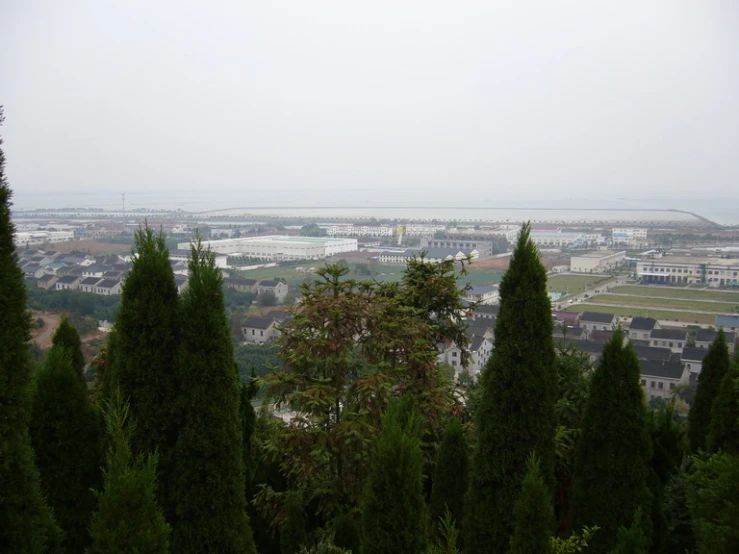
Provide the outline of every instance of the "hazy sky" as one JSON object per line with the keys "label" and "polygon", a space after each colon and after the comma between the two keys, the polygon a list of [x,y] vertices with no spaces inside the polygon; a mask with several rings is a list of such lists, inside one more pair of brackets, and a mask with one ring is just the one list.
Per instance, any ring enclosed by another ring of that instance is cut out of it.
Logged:
{"label": "hazy sky", "polygon": [[127,194],[165,192],[186,196],[234,194],[252,198],[288,198],[299,190],[312,191],[308,198],[399,198],[417,200],[456,198],[470,203],[575,197],[678,198],[712,194],[725,198],[739,196],[739,3],[735,0],[571,0],[511,1],[303,0],[291,1],[81,0],[0,0],[0,103],[5,105],[6,123],[3,129],[8,175],[17,199],[53,192]]}

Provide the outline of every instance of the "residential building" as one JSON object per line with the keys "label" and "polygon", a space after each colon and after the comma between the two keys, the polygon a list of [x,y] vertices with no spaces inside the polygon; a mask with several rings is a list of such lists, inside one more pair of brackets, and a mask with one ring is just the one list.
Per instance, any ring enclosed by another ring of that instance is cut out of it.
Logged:
{"label": "residential building", "polygon": [[577,273],[601,273],[610,271],[624,264],[626,256],[626,251],[596,251],[571,257],[570,266],[570,271]]}
{"label": "residential building", "polygon": [[224,279],[224,284],[227,288],[231,288],[239,292],[247,293],[250,292],[256,292],[257,288],[257,280],[253,279],[248,279],[237,277],[232,276]]}
{"label": "residential building", "polygon": [[257,294],[261,296],[261,295],[270,293],[275,295],[277,303],[283,303],[288,292],[288,286],[284,283],[280,281],[264,280],[259,282],[257,289]]}
{"label": "residential building", "polygon": [[279,331],[277,328],[278,323],[274,319],[267,317],[250,316],[242,322],[242,334],[246,342],[257,344],[262,344],[270,341],[279,336]]}
{"label": "residential building", "polygon": [[614,228],[612,231],[612,243],[614,246],[619,245],[631,247],[641,247],[647,245],[647,228]]}
{"label": "residential building", "polygon": [[653,318],[643,317],[635,317],[631,320],[628,331],[626,329],[626,335],[632,340],[650,340],[651,333],[653,330],[661,328],[657,320]]}
{"label": "residential building", "polygon": [[701,257],[683,256],[665,256],[660,258],[653,258],[641,259],[637,261],[636,270],[637,275],[643,283],[682,284],[701,284],[716,287],[720,286],[739,285],[739,259]]}
{"label": "residential building", "polygon": [[188,282],[188,276],[174,274],[175,283],[180,294],[186,289]]}
{"label": "residential building", "polygon": [[490,305],[482,304],[477,305],[472,313],[472,317],[474,321],[481,320],[490,320],[489,325],[492,326],[497,318],[499,311],[500,307],[498,304]]}
{"label": "residential building", "polygon": [[36,282],[36,287],[48,290],[53,288],[58,278],[56,275],[50,274],[45,274],[38,278]]}
{"label": "residential building", "polygon": [[703,348],[699,348],[692,346],[685,346],[681,355],[681,360],[685,369],[688,373],[688,378],[689,382],[695,382],[702,369],[703,360],[707,354],[707,350]]}
{"label": "residential building", "polygon": [[725,332],[732,331],[739,331],[739,315],[716,315],[716,328],[723,328]]}
{"label": "residential building", "polygon": [[[358,251],[357,239],[348,239],[270,235],[269,236],[238,238],[209,241],[203,241],[203,247],[209,247],[215,252],[222,254],[272,261],[305,260],[320,260],[340,253]],[[186,248],[189,243],[180,243],[177,248]]]}
{"label": "residential building", "polygon": [[[695,347],[703,349],[708,349],[716,338],[718,333],[716,330],[710,329],[700,329],[696,331],[695,338]],[[725,332],[725,336],[729,352],[729,353],[733,355],[735,351],[735,346],[737,333],[731,331]]]}
{"label": "residential building", "polygon": [[55,285],[55,290],[76,290],[81,280],[81,277],[76,275],[64,275],[58,279]]}
{"label": "residential building", "polygon": [[579,326],[579,323],[581,315],[579,312],[573,312],[558,310],[554,310],[552,313],[554,321],[555,327],[560,327],[564,324],[568,327],[574,327]]}
{"label": "residential building", "polygon": [[95,293],[95,286],[102,282],[104,280],[100,277],[86,277],[79,282],[78,288],[80,291],[90,293]]}
{"label": "residential building", "polygon": [[45,269],[37,263],[31,262],[24,265],[23,268],[24,276],[27,278],[31,278],[36,279],[40,277],[45,274]]}
{"label": "residential building", "polygon": [[425,236],[430,237],[434,236],[437,232],[446,230],[446,226],[439,224],[409,224],[404,226],[403,233],[408,236]]}
{"label": "residential building", "polygon": [[672,358],[668,361],[664,362],[657,360],[640,360],[641,385],[650,400],[657,398],[667,399],[672,398],[677,391],[677,387],[681,384],[686,384],[683,377],[684,373],[683,365],[679,359]]}
{"label": "residential building", "polygon": [[95,264],[83,268],[82,273],[83,278],[91,277],[95,277],[102,278],[103,274],[109,269],[105,267],[100,265]]}
{"label": "residential building", "polygon": [[468,302],[482,304],[497,304],[499,301],[499,287],[496,285],[487,285],[485,286],[472,286],[467,290],[464,291],[463,299]]}
{"label": "residential building", "polygon": [[94,287],[95,294],[108,296],[113,295],[118,295],[121,293],[121,289],[122,285],[121,281],[115,280],[103,280]]}
{"label": "residential building", "polygon": [[688,342],[688,331],[685,329],[653,329],[650,334],[650,346],[655,347],[668,348],[674,353],[681,353]]}
{"label": "residential building", "polygon": [[588,332],[596,330],[612,330],[618,325],[618,319],[616,315],[608,313],[594,312],[584,312],[580,318],[580,326],[588,331]]}

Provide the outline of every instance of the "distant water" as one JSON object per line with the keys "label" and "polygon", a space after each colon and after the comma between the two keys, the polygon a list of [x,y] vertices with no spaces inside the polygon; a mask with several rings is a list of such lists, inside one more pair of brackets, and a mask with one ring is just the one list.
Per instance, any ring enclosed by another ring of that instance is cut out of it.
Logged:
{"label": "distant water", "polygon": [[[735,209],[735,199],[640,199],[597,197],[581,198],[532,199],[520,201],[497,201],[493,199],[476,199],[450,192],[447,199],[426,198],[408,194],[377,194],[359,190],[355,195],[349,191],[302,191],[211,191],[180,192],[174,195],[157,192],[134,192],[126,194],[126,209],[180,210],[208,215],[239,216],[252,214],[258,217],[281,216],[312,216],[330,220],[337,217],[370,217],[399,219],[477,221],[485,220],[518,222],[525,220],[574,223],[589,221],[617,222],[622,221],[690,221],[691,216],[677,212],[655,211],[661,209],[681,209],[691,211],[718,223],[728,225],[739,225],[739,210]],[[15,209],[76,207],[120,211],[123,206],[121,195],[113,193],[26,194],[17,190],[14,196]]]}

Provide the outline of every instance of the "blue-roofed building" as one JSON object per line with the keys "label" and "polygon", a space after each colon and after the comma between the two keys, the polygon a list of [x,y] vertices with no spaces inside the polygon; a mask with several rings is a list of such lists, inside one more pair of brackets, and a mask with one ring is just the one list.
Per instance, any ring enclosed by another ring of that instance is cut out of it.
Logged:
{"label": "blue-roofed building", "polygon": [[716,315],[716,327],[722,328],[726,331],[735,331],[739,330],[739,315]]}

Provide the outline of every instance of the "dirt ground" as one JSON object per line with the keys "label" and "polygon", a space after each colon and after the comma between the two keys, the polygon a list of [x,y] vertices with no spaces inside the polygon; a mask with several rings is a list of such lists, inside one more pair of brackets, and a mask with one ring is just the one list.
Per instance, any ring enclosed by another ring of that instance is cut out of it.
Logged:
{"label": "dirt ground", "polygon": [[55,244],[51,249],[64,253],[68,253],[72,251],[79,251],[89,253],[90,255],[119,254],[130,253],[132,247],[131,245],[101,242],[90,240],[81,240],[77,241],[72,241]]}
{"label": "dirt ground", "polygon": [[510,257],[504,257],[502,258],[490,258],[479,260],[473,260],[471,264],[470,263],[470,268],[475,269],[483,269],[504,270],[508,268],[510,260]]}
{"label": "dirt ground", "polygon": [[45,324],[41,329],[32,329],[31,332],[32,339],[39,348],[43,349],[47,349],[51,347],[51,343],[52,337],[61,320],[62,314],[50,312],[42,312],[32,311],[32,319],[34,322],[40,317],[44,320]]}

